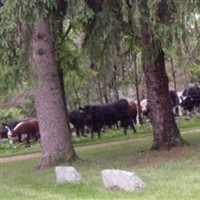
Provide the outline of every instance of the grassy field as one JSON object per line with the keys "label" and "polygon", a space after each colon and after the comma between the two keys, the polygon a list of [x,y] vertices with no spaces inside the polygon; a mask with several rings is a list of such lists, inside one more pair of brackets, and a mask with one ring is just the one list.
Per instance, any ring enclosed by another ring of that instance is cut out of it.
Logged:
{"label": "grassy field", "polygon": [[[145,137],[141,140],[136,142],[111,146],[109,145],[93,149],[79,150],[78,154],[83,160],[73,164],[81,174],[84,180],[79,184],[71,184],[67,183],[61,184],[56,183],[55,178],[54,167],[39,171],[35,170],[34,166],[38,163],[38,159],[31,159],[7,163],[1,163],[0,170],[0,200],[6,200],[10,199],[15,200],[34,200],[32,199],[43,200],[90,199],[118,199],[122,200],[131,199],[144,199],[153,200],[157,199],[168,200],[185,200],[198,199],[200,195],[200,133],[190,134],[183,135],[185,139],[190,142],[191,146],[175,148],[169,151],[164,151],[158,152],[149,150],[153,140],[149,137]],[[131,171],[137,174],[148,186],[147,190],[129,193],[121,191],[109,189],[105,189],[103,186],[100,171],[108,168],[121,169]]]}
{"label": "grassy field", "polygon": [[[82,138],[73,137],[72,141],[73,141],[74,146],[80,146],[89,145],[108,142],[133,138],[143,137],[152,135],[151,127],[150,124],[146,124],[142,125],[136,125],[137,133],[135,134],[134,135],[132,130],[128,130],[128,134],[125,137],[122,130],[117,130],[109,129],[104,133],[102,133],[102,135],[101,139],[96,138],[92,139],[91,140],[90,134],[87,138],[81,137]],[[40,144],[38,143],[33,143],[30,148],[26,148],[22,145],[17,145],[17,149],[13,149],[8,143],[6,139],[0,143],[0,157],[10,156],[22,154],[27,154],[40,151]],[[178,127],[179,127],[181,131],[186,130],[193,129],[191,128],[199,127],[200,129],[200,117],[195,117],[189,120],[179,119],[177,121]]]}

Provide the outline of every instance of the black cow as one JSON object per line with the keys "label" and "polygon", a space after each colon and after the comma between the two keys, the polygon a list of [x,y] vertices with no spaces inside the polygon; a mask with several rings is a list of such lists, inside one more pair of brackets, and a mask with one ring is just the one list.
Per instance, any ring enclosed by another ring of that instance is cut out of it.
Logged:
{"label": "black cow", "polygon": [[124,99],[111,103],[109,103],[102,105],[92,105],[94,106],[89,105],[84,107],[83,110],[88,114],[90,121],[89,123],[92,130],[92,138],[94,137],[93,132],[97,132],[99,139],[100,137],[101,129],[105,126],[106,126],[110,127],[120,121],[121,125],[124,129],[124,134],[127,134],[127,130],[130,125],[135,133],[136,132],[135,128],[133,124],[133,120],[130,113],[128,101]]}
{"label": "black cow", "polygon": [[8,138],[7,132],[8,132],[6,128],[4,127],[0,127],[0,139],[4,138]]}
{"label": "black cow", "polygon": [[74,126],[76,130],[76,134],[78,137],[83,136],[85,136],[85,126],[89,124],[86,123],[90,123],[90,119],[88,119],[88,117],[87,113],[83,110],[79,109],[81,110],[75,110],[71,112],[69,112],[69,119],[70,123]]}
{"label": "black cow", "polygon": [[176,116],[179,116],[178,106],[179,104],[179,99],[177,94],[176,91],[172,90],[169,91],[170,100],[173,112]]}
{"label": "black cow", "polygon": [[4,6],[3,5],[3,0],[0,0],[0,7]]}
{"label": "black cow", "polygon": [[5,125],[6,125],[10,128],[12,129],[21,121],[12,121],[8,123],[7,124],[1,124],[4,126],[0,127],[0,139],[4,138],[8,138],[8,133],[7,135],[8,131],[5,127]]}
{"label": "black cow", "polygon": [[200,105],[200,88],[197,86],[189,86],[183,91],[181,99],[183,101],[180,104],[181,107],[185,110],[190,112],[191,111],[196,107],[198,108]]}

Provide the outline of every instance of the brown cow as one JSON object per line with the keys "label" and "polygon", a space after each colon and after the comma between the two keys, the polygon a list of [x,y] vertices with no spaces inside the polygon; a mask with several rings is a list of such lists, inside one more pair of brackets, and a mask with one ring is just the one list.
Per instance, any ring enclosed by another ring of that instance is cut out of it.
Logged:
{"label": "brown cow", "polygon": [[132,120],[133,118],[134,123],[137,124],[137,105],[133,100],[129,100],[128,103],[129,108],[130,112],[130,116]]}
{"label": "brown cow", "polygon": [[28,120],[21,122],[15,126],[15,128],[11,130],[9,127],[10,126],[5,126],[8,131],[8,138],[11,144],[17,140],[20,142],[25,142],[26,146],[29,146],[30,144],[30,139],[33,138],[37,141],[39,138],[40,137],[39,130],[38,120],[36,119],[32,119]]}

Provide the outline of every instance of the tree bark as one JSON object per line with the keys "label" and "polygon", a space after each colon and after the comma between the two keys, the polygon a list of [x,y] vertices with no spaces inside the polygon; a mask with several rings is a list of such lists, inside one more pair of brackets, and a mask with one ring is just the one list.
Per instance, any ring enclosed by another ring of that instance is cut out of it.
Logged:
{"label": "tree bark", "polygon": [[38,169],[44,168],[47,166],[56,164],[62,162],[70,161],[77,158],[75,151],[72,144],[68,126],[66,113],[65,104],[63,100],[63,94],[61,88],[61,83],[59,77],[59,72],[58,67],[55,60],[55,56],[53,39],[53,35],[50,29],[49,17],[41,17],[36,26],[33,32],[30,45],[29,60],[30,66],[33,73],[33,81],[35,92],[35,100],[36,106],[37,116],[39,120],[39,124],[41,137],[42,153],[41,159],[38,165]]}
{"label": "tree bark", "polygon": [[[113,65],[113,70],[112,75],[113,73],[113,78],[111,84],[110,89],[114,91],[114,98],[115,100],[119,100],[119,94],[118,79],[118,73],[117,64],[119,63],[117,63]],[[110,98],[112,96],[110,93]]]}
{"label": "tree bark", "polygon": [[170,148],[174,146],[181,145],[185,143],[180,134],[180,132],[176,124],[175,120],[170,104],[169,92],[168,83],[168,78],[165,69],[165,62],[164,53],[161,44],[159,40],[154,38],[154,36],[150,26],[150,22],[147,21],[150,19],[148,7],[146,2],[142,1],[140,5],[142,10],[141,25],[141,37],[142,55],[143,69],[145,74],[146,80],[147,92],[148,104],[150,112],[150,118],[153,128],[153,142],[152,149]]}
{"label": "tree bark", "polygon": [[138,119],[140,124],[144,124],[143,123],[141,115],[141,111],[140,100],[139,85],[138,75],[138,71],[137,68],[138,70],[137,63],[137,53],[135,53],[130,57],[134,58],[132,59],[134,63],[133,62],[134,66],[134,68],[133,72],[134,70],[135,83],[136,97],[137,101],[138,115]]}
{"label": "tree bark", "polygon": [[170,58],[170,62],[172,74],[173,81],[174,89],[177,93],[176,77],[176,73],[174,65],[173,60],[174,59]]}

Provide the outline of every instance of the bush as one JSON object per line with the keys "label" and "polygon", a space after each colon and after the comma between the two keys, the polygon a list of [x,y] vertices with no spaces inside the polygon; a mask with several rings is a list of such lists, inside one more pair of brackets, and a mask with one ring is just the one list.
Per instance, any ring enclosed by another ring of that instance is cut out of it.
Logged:
{"label": "bush", "polygon": [[200,65],[194,65],[189,68],[190,74],[190,81],[193,83],[200,83]]}
{"label": "bush", "polygon": [[22,110],[23,109],[17,108],[13,107],[15,108],[11,108],[7,110],[3,109],[0,111],[0,122],[1,124],[7,122],[20,119],[24,117],[22,113],[23,113]]}

